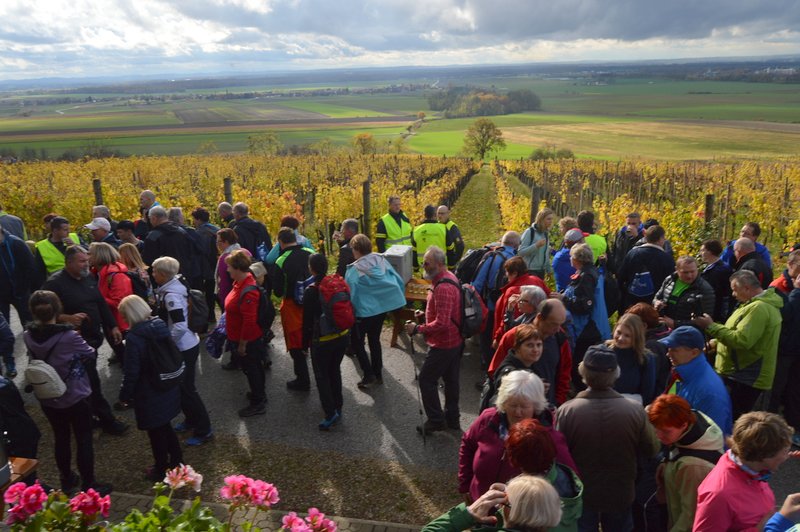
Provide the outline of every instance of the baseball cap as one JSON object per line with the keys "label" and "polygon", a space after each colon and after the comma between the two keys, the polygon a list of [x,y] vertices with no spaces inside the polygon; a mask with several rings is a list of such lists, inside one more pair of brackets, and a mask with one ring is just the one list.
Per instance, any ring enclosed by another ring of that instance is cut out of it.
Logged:
{"label": "baseball cap", "polygon": [[566,232],[564,237],[564,241],[574,243],[579,242],[585,238],[581,230],[573,228]]}
{"label": "baseball cap", "polygon": [[110,223],[107,219],[103,218],[94,218],[91,223],[85,225],[84,227],[88,228],[89,230],[102,229],[106,231],[110,231],[111,227]]}
{"label": "baseball cap", "polygon": [[687,347],[691,348],[704,349],[705,345],[705,339],[702,333],[696,328],[692,326],[680,326],[673,330],[670,335],[657,341],[669,348],[682,347]]}
{"label": "baseball cap", "polygon": [[610,372],[615,370],[618,366],[617,356],[611,347],[604,344],[598,344],[588,348],[584,356],[583,361],[584,367],[590,370],[598,372]]}

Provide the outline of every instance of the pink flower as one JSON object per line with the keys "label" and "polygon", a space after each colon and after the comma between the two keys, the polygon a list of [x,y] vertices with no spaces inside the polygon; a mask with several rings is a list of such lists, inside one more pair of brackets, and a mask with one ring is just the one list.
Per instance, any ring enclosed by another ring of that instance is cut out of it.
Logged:
{"label": "pink flower", "polygon": [[10,504],[14,504],[18,503],[21,496],[27,486],[24,482],[17,482],[9,487],[4,494],[4,499],[5,503]]}
{"label": "pink flower", "polygon": [[279,497],[277,489],[273,485],[260,480],[251,480],[250,484],[247,489],[250,501],[248,502],[251,504],[266,509],[275,504],[279,501]]}
{"label": "pink flower", "polygon": [[47,495],[37,480],[36,483],[26,488],[22,493],[19,499],[19,506],[22,506],[27,513],[31,515],[39,511],[43,507],[44,503],[47,499]]}
{"label": "pink flower", "polygon": [[307,523],[294,512],[290,512],[282,518],[282,529],[286,531],[295,532],[310,532],[310,529]]}
{"label": "pink flower", "polygon": [[198,473],[189,465],[180,464],[181,465],[169,471],[165,477],[164,481],[172,490],[177,489],[188,485],[198,492],[200,491],[203,479],[202,475]]}
{"label": "pink flower", "polygon": [[110,506],[110,496],[100,497],[95,490],[90,488],[87,492],[82,492],[71,499],[69,503],[70,511],[74,513],[79,512],[90,518],[95,518],[99,512],[105,517],[108,517]]}
{"label": "pink flower", "polygon": [[326,518],[324,514],[317,509],[312,507],[308,511],[309,516],[305,518],[313,532],[337,532],[337,526],[335,522]]}
{"label": "pink flower", "polygon": [[29,517],[29,514],[25,511],[23,507],[19,505],[15,505],[8,510],[8,514],[6,522],[7,525],[12,525],[23,522]]}
{"label": "pink flower", "polygon": [[224,478],[225,485],[220,489],[220,496],[224,499],[239,505],[249,503],[250,499],[248,490],[252,484],[253,480],[243,475],[233,475]]}

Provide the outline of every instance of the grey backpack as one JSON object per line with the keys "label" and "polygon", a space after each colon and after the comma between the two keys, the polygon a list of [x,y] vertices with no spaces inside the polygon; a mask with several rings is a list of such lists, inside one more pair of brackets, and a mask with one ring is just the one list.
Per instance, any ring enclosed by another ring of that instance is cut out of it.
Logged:
{"label": "grey backpack", "polygon": [[66,385],[63,380],[54,367],[48,363],[49,358],[54,348],[59,344],[57,340],[43,359],[37,359],[29,352],[30,357],[28,366],[25,371],[25,377],[27,382],[37,399],[41,400],[48,399],[54,399],[63,396],[66,391]]}

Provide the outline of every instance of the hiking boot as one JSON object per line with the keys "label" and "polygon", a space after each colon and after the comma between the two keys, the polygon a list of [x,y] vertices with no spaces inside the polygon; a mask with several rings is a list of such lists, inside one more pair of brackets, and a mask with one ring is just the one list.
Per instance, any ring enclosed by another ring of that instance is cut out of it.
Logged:
{"label": "hiking boot", "polygon": [[417,426],[416,429],[419,434],[430,434],[434,432],[440,431],[444,431],[447,426],[444,421],[436,421],[428,420],[421,426]]}
{"label": "hiking boot", "polygon": [[339,416],[338,412],[336,412],[330,417],[325,419],[318,424],[318,428],[323,431],[329,431],[332,426],[338,422]]}
{"label": "hiking boot", "polygon": [[61,491],[66,495],[71,497],[76,494],[78,487],[80,484],[80,478],[78,474],[73,471],[70,472],[70,477],[66,479],[61,478]]}
{"label": "hiking boot", "polygon": [[88,491],[88,489],[92,489],[97,492],[99,496],[103,497],[109,494],[113,491],[113,485],[109,483],[104,483],[94,482],[83,491]]}
{"label": "hiking boot", "polygon": [[199,446],[212,440],[214,436],[213,431],[209,431],[207,434],[200,436],[193,436],[187,439],[185,442],[187,446]]}
{"label": "hiking boot", "polygon": [[116,436],[120,436],[126,433],[129,428],[129,425],[125,423],[118,420],[114,420],[113,422],[103,425],[102,430],[107,434]]}
{"label": "hiking boot", "polygon": [[259,404],[252,404],[239,410],[238,415],[243,418],[248,417],[259,415],[262,415],[266,413],[266,408],[264,403]]}
{"label": "hiking boot", "polygon": [[303,382],[298,379],[294,379],[296,380],[288,381],[286,384],[287,389],[295,391],[310,391],[310,382]]}
{"label": "hiking boot", "polygon": [[362,380],[357,383],[357,387],[361,389],[367,389],[377,382],[377,378],[372,375],[366,375]]}

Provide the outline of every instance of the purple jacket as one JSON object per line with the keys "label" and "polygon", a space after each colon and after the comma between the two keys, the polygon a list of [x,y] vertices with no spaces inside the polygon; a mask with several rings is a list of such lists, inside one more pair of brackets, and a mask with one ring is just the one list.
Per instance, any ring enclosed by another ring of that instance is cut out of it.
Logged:
{"label": "purple jacket", "polygon": [[[505,453],[505,441],[508,431],[506,416],[498,412],[494,406],[483,411],[464,434],[459,452],[458,491],[462,493],[469,493],[471,498],[475,500],[488,490],[492,483],[505,482],[521,473],[520,469],[511,465]],[[577,468],[569,452],[565,437],[550,426],[550,432],[556,447],[556,461],[568,466],[577,472]],[[545,416],[550,417],[549,411]]]}
{"label": "purple jacket", "polygon": [[88,359],[96,358],[96,352],[70,325],[54,324],[32,324],[30,328],[25,331],[23,337],[24,342],[32,356],[37,359],[47,359],[48,364],[52,366],[66,384],[66,392],[60,397],[52,399],[40,400],[42,406],[59,409],[68,408],[91,394],[91,389],[88,377],[83,362]]}
{"label": "purple jacket", "polygon": [[232,252],[239,249],[245,252],[248,256],[252,256],[250,252],[237,244],[233,244],[226,249],[220,256],[217,262],[216,274],[217,288],[217,296],[221,306],[224,308],[225,300],[227,296],[233,288],[233,281],[228,272],[225,258]]}

